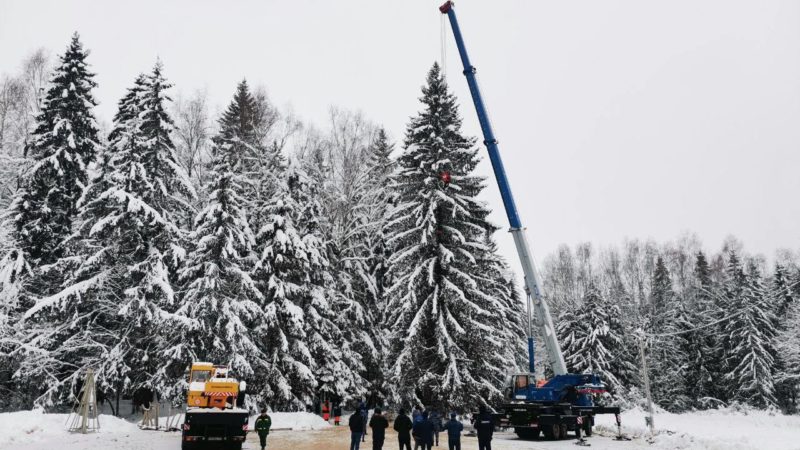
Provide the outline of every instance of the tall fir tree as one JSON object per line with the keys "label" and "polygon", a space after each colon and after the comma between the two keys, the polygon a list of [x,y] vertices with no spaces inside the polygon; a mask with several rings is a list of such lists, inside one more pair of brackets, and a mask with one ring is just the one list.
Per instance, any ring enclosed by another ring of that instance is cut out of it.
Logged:
{"label": "tall fir tree", "polygon": [[614,351],[622,346],[621,336],[610,333],[611,315],[620,310],[611,308],[614,304],[606,300],[594,282],[589,282],[581,302],[572,310],[565,310],[558,319],[557,331],[569,373],[591,373],[598,374],[605,383],[611,386],[612,390],[617,391],[622,387],[612,371],[612,361],[614,357]]}
{"label": "tall fir tree", "polygon": [[719,338],[716,332],[716,326],[705,326],[716,319],[719,315],[712,297],[714,289],[711,273],[705,254],[701,251],[695,255],[694,277],[692,286],[690,290],[690,301],[687,310],[689,320],[680,323],[691,323],[695,328],[691,331],[686,330],[685,342],[688,346],[685,350],[687,367],[685,378],[687,392],[694,392],[694,406],[704,407],[703,399],[716,397],[716,384],[714,380],[721,372],[720,368],[722,363],[715,353],[716,344]]}
{"label": "tall fir tree", "polygon": [[[785,321],[776,339],[776,348],[781,361],[776,378],[778,382],[781,404],[788,413],[796,413],[800,407],[800,302],[793,300],[788,308],[785,317]],[[800,287],[800,269],[792,277],[794,289],[790,288],[794,295],[800,295],[797,291]]]}
{"label": "tall fir tree", "polygon": [[649,313],[651,330],[656,333],[660,332],[664,329],[669,307],[673,303],[675,294],[673,288],[671,277],[662,256],[658,256],[652,278],[652,285],[650,293],[650,304]]}
{"label": "tall fir tree", "polygon": [[347,324],[339,325],[334,307],[337,296],[334,276],[331,272],[329,238],[323,226],[324,212],[321,203],[321,178],[309,176],[299,162],[292,161],[286,173],[289,191],[297,208],[295,220],[308,258],[307,284],[304,288],[302,307],[305,315],[307,343],[313,359],[312,369],[317,381],[317,398],[328,399],[336,398],[347,401],[353,398],[361,398],[364,393],[364,383],[359,374],[363,369],[360,358],[354,353],[350,342],[344,339],[341,328]]}
{"label": "tall fir tree", "polygon": [[731,252],[728,266],[725,294],[728,304],[728,312],[739,312],[724,322],[723,330],[724,334],[723,347],[725,358],[725,370],[724,379],[731,392],[730,399],[757,407],[772,406],[776,404],[773,373],[774,355],[773,339],[775,332],[775,321],[768,303],[766,291],[756,266],[752,263],[745,274],[736,252]]}
{"label": "tall fir tree", "polygon": [[313,404],[317,385],[313,371],[314,361],[307,342],[307,329],[305,313],[303,307],[307,297],[311,259],[295,223],[298,206],[291,195],[283,172],[274,171],[261,177],[261,182],[270,186],[273,195],[261,204],[259,212],[262,222],[256,236],[256,243],[260,258],[255,266],[253,276],[264,298],[261,306],[265,316],[263,324],[255,330],[258,334],[259,344],[266,354],[268,366],[258,379],[260,394],[270,406],[284,410],[304,410],[308,404]]}
{"label": "tall fir tree", "polygon": [[373,142],[364,150],[367,161],[359,164],[360,170],[345,178],[340,189],[344,202],[329,202],[339,209],[338,214],[332,214],[332,219],[338,221],[338,232],[334,233],[335,243],[330,262],[338,277],[338,289],[336,305],[337,316],[344,340],[348,342],[358,363],[360,377],[365,381],[366,400],[369,405],[385,404],[388,392],[385,376],[385,358],[386,338],[381,327],[384,300],[386,260],[388,255],[382,230],[389,204],[390,195],[387,186],[395,164],[390,156],[393,148],[384,129],[379,129]]}
{"label": "tall fir tree", "polygon": [[44,298],[58,291],[65,275],[64,268],[56,264],[66,251],[66,243],[72,232],[79,199],[89,181],[89,169],[99,150],[98,130],[92,111],[96,104],[92,92],[96,84],[87,62],[88,54],[76,33],[53,73],[40,113],[36,118],[36,126],[26,152],[34,162],[23,178],[23,183],[7,212],[5,222],[13,231],[10,236],[13,242],[0,261],[0,310],[7,311],[14,322],[19,321],[18,334],[12,341],[22,345],[20,355],[26,355],[26,361],[13,360],[7,362],[14,367],[20,383],[14,390],[22,390],[26,384],[32,397],[42,393],[41,378],[27,378],[20,375],[29,367],[35,367],[27,361],[36,345],[29,347],[32,337],[43,331],[46,320],[31,319],[25,310],[38,307]]}
{"label": "tall fir tree", "polygon": [[[215,139],[214,156],[211,172],[214,176],[207,184],[209,202],[195,219],[195,228],[189,238],[195,245],[180,272],[180,280],[185,286],[178,314],[186,318],[186,322],[194,322],[193,326],[180,328],[183,335],[180,340],[186,347],[185,354],[193,360],[213,361],[230,367],[237,378],[251,383],[264,369],[267,359],[258,344],[256,333],[251,333],[262,321],[263,312],[260,306],[263,296],[250,275],[255,263],[255,237],[249,226],[246,194],[253,192],[254,182],[249,176],[254,130],[251,117],[252,103],[246,84],[242,81],[233,100],[220,120],[220,132]],[[179,369],[192,361],[178,360]]]}
{"label": "tall fir tree", "polygon": [[776,323],[776,332],[774,340],[774,348],[779,349],[775,354],[775,364],[774,368],[776,397],[779,405],[785,411],[789,413],[795,413],[797,409],[798,389],[798,381],[788,376],[793,366],[790,356],[793,352],[780,351],[784,339],[792,335],[786,331],[792,329],[792,321],[799,319],[793,313],[794,306],[797,302],[792,289],[791,275],[783,265],[776,264],[769,295],[771,306],[773,310]]}
{"label": "tall fir tree", "polygon": [[456,408],[485,404],[500,396],[502,381],[496,378],[498,369],[486,372],[487,363],[493,356],[506,350],[511,343],[500,341],[494,330],[505,325],[500,322],[507,305],[482,283],[481,276],[486,269],[478,264],[491,249],[486,244],[488,207],[476,198],[484,187],[482,178],[473,174],[478,161],[474,139],[465,137],[460,131],[461,123],[454,96],[450,92],[437,64],[428,73],[422,99],[423,110],[411,120],[407,128],[403,151],[398,160],[399,169],[392,183],[398,200],[388,219],[386,230],[387,245],[394,249],[388,263],[392,286],[386,291],[387,303],[386,325],[389,330],[391,343],[388,353],[390,383],[396,390],[393,395],[396,401]]}
{"label": "tall fir tree", "polygon": [[89,180],[88,167],[99,151],[98,129],[91,109],[96,105],[92,92],[97,85],[86,61],[89,53],[83,46],[76,33],[54,72],[39,115],[28,153],[35,163],[24,177],[26,181],[10,208],[16,228],[14,237],[28,264],[35,265],[49,264],[57,260],[63,252],[61,244],[72,233],[72,223],[76,213],[76,204]]}
{"label": "tall fir tree", "polygon": [[[174,354],[174,331],[182,319],[174,314],[177,304],[173,287],[178,263],[184,256],[184,233],[178,221],[185,213],[185,198],[193,193],[187,177],[175,160],[174,148],[169,137],[172,122],[165,110],[167,84],[161,73],[161,67],[158,63],[150,76],[140,76],[120,103],[102,175],[93,182],[81,207],[79,238],[73,253],[64,260],[79,263],[59,293],[40,301],[27,315],[49,312],[68,317],[86,310],[92,312],[82,315],[88,325],[104,324],[102,320],[88,320],[95,314],[106,314],[102,318],[113,325],[105,327],[117,338],[106,344],[112,357],[95,369],[101,374],[109,372],[108,381],[101,376],[101,383],[108,382],[117,390],[150,387],[166,395],[180,395],[174,385],[177,377],[182,377],[183,369],[169,374],[164,371]],[[76,346],[68,340],[56,343],[51,353]]]}

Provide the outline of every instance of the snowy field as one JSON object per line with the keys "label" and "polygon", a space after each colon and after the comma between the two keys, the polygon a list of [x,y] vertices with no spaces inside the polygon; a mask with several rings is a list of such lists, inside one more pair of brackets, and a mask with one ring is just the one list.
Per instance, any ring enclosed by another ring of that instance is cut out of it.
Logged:
{"label": "snowy field", "polygon": [[[643,412],[637,410],[623,414],[624,433],[632,437],[632,441],[620,442],[611,439],[615,432],[613,416],[602,417],[598,422],[597,433],[589,440],[592,448],[600,450],[675,449],[732,450],[800,450],[800,417],[773,415],[764,412],[738,413],[718,411],[677,415],[664,413],[656,415],[656,424],[659,432],[652,444],[646,441]],[[132,422],[108,416],[101,416],[101,432],[88,435],[71,434],[65,430],[66,414],[43,414],[37,410],[0,414],[0,450],[36,450],[54,448],[61,450],[116,449],[125,450],[178,450],[180,446],[180,434],[176,432],[148,431],[141,430]],[[311,450],[346,449],[350,440],[347,427],[332,427],[315,415],[304,413],[272,413],[275,431],[270,436],[269,449]],[[557,442],[540,441],[520,441],[511,433],[498,433],[493,443],[494,450],[554,450],[575,449],[574,438]],[[384,449],[395,449],[396,436],[390,430]],[[256,436],[251,432],[245,449],[258,449]],[[466,449],[478,448],[474,438],[464,437],[463,444]],[[361,448],[371,448],[371,435]],[[447,447],[443,441],[440,448]]]}

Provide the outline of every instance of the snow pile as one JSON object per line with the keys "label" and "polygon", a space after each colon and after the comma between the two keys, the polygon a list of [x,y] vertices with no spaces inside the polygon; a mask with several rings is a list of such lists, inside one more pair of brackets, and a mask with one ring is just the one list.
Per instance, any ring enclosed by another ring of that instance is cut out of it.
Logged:
{"label": "snow pile", "polygon": [[[743,450],[760,449],[781,450],[779,449],[794,450],[800,448],[800,416],[791,416],[759,410],[745,410],[722,409],[679,414],[661,412],[656,414],[654,420],[656,428],[655,448],[674,449]],[[646,412],[640,409],[634,409],[622,413],[623,433],[633,437],[647,436],[647,429],[645,422]],[[596,419],[597,429],[605,434],[617,433],[614,415],[598,415]]]}
{"label": "snow pile", "polygon": [[[272,430],[319,430],[331,427],[330,423],[326,422],[319,416],[315,414],[304,412],[273,412],[269,414],[272,420]],[[255,422],[257,415],[250,418],[249,426],[251,430],[255,429]]]}
{"label": "snow pile", "polygon": [[[51,443],[59,441],[71,433],[67,430],[67,425],[69,414],[46,414],[41,410],[33,410],[31,411],[22,411],[0,414],[0,449],[15,447],[19,444],[29,444],[35,442],[46,442]],[[105,434],[128,433],[138,431],[137,425],[113,416],[101,415],[99,418],[101,433]]]}

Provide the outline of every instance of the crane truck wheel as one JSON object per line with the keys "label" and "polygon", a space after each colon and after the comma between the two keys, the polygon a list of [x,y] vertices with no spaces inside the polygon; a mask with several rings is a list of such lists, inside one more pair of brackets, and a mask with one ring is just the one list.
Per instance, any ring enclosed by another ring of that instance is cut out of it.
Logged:
{"label": "crane truck wheel", "polygon": [[563,437],[561,432],[562,430],[560,424],[553,424],[548,426],[544,430],[544,435],[546,439],[551,440],[559,440]]}

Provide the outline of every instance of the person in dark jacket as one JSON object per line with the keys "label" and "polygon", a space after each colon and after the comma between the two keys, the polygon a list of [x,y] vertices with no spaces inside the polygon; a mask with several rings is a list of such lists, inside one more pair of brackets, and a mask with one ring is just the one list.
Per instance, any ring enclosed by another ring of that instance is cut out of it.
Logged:
{"label": "person in dark jacket", "polygon": [[360,411],[356,411],[350,416],[348,424],[351,432],[351,441],[350,450],[359,450],[362,437],[365,430],[364,422]]}
{"label": "person in dark jacket", "polygon": [[340,424],[341,417],[342,413],[342,409],[340,405],[336,403],[333,409],[334,421],[335,426],[339,426]]}
{"label": "person in dark jacket", "polygon": [[411,437],[410,433],[413,427],[411,419],[406,415],[406,411],[401,408],[396,419],[395,419],[393,428],[398,434],[399,450],[411,450]]}
{"label": "person in dark jacket", "polygon": [[366,404],[364,402],[360,402],[359,411],[362,417],[363,425],[363,431],[362,438],[361,442],[365,442],[365,440],[367,433],[367,427],[369,415]]}
{"label": "person in dark jacket", "polygon": [[434,429],[434,445],[439,447],[439,434],[442,430],[443,423],[442,422],[442,417],[440,413],[436,409],[432,409],[430,413],[430,419],[433,425]]}
{"label": "person in dark jacket", "polygon": [[374,413],[369,423],[369,427],[373,430],[373,450],[382,450],[385,438],[385,429],[389,427],[388,421],[382,414],[382,410],[376,407]]}
{"label": "person in dark jacket", "polygon": [[492,415],[487,410],[485,406],[481,405],[479,409],[479,413],[473,420],[473,425],[476,430],[479,444],[479,450],[491,450],[491,442],[494,429],[494,421]]}
{"label": "person in dark jacket", "polygon": [[431,450],[433,443],[433,424],[429,419],[429,413],[426,411],[421,414],[421,420],[414,424],[413,429],[414,434],[417,438],[422,450]]}
{"label": "person in dark jacket", "polygon": [[260,440],[261,450],[265,450],[266,446],[266,442],[272,423],[271,417],[267,413],[267,409],[262,409],[260,416],[256,419],[255,424],[255,429],[258,435]]}
{"label": "person in dark jacket", "polygon": [[461,433],[464,427],[462,423],[457,420],[457,415],[454,411],[450,416],[450,418],[443,426],[443,430],[447,431],[448,435],[448,444],[449,450],[461,450],[461,442],[460,444]]}

